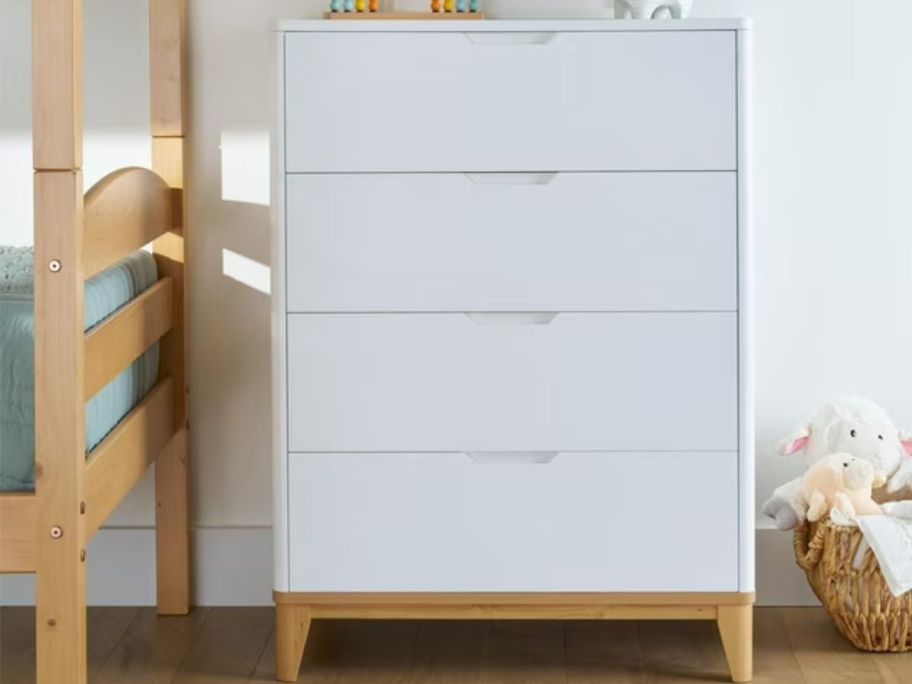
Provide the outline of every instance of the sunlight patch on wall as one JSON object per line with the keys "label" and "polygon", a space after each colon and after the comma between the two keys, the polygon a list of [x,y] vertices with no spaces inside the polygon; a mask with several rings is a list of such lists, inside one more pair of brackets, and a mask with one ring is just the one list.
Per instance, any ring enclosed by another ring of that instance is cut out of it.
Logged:
{"label": "sunlight patch on wall", "polygon": [[221,178],[222,200],[233,201],[270,206],[270,146],[269,135],[266,131],[232,130],[222,130],[220,143],[221,159]]}
{"label": "sunlight patch on wall", "polygon": [[257,291],[269,295],[271,291],[270,281],[271,277],[270,267],[247,257],[227,249],[222,249],[223,271],[224,275]]}

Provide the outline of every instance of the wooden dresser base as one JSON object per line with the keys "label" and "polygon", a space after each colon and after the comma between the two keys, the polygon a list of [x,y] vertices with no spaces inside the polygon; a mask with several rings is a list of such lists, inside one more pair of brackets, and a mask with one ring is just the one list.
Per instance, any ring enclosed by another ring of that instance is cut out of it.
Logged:
{"label": "wooden dresser base", "polygon": [[540,594],[509,593],[473,594],[422,593],[322,594],[275,592],[276,609],[277,679],[284,682],[297,681],[311,622],[318,619],[505,620],[716,620],[733,682],[747,682],[752,680],[752,635],[754,594],[614,594],[580,593]]}

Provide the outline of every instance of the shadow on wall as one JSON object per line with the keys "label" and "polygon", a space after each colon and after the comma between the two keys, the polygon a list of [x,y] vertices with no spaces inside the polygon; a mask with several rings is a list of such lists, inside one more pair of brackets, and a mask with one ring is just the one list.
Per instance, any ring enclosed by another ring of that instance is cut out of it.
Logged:
{"label": "shadow on wall", "polygon": [[[269,240],[270,174],[270,145],[268,131],[231,131],[223,130],[221,134],[220,152],[221,156],[221,197],[224,202],[233,204],[236,211],[245,213],[253,223],[247,225],[261,227],[264,220],[267,230],[265,242],[259,230],[246,231],[237,239],[245,243],[222,248],[222,274],[266,296],[270,294]],[[254,231],[256,235],[253,240],[248,239]],[[265,208],[265,212],[258,210],[258,206]]]}
{"label": "shadow on wall", "polygon": [[193,284],[190,288],[192,391],[195,511],[194,523],[203,526],[267,526],[271,524],[271,463],[270,276],[271,248],[270,170],[271,72],[269,18],[300,15],[303,7],[317,4],[304,2],[231,3],[230,12],[222,2],[201,0],[189,4],[191,96],[187,187]]}
{"label": "shadow on wall", "polygon": [[[247,230],[235,236],[236,243],[222,248],[222,274],[260,293],[270,295],[270,268],[268,264],[270,255],[270,144],[268,131],[231,131],[223,130],[221,134],[221,198],[226,205],[232,206],[234,211],[245,214],[250,222],[244,221]],[[266,230],[265,237],[260,229],[265,225]],[[267,312],[270,303],[266,300]]]}
{"label": "shadow on wall", "polygon": [[271,259],[270,162],[269,134],[273,97],[269,79],[272,73],[270,20],[281,18],[317,18],[329,4],[323,0],[266,0],[226,3],[222,0],[195,0],[188,5],[190,79],[191,83],[188,188],[188,217],[191,272],[191,364],[194,464],[195,524],[205,526],[270,526],[272,516],[270,327],[269,268]]}

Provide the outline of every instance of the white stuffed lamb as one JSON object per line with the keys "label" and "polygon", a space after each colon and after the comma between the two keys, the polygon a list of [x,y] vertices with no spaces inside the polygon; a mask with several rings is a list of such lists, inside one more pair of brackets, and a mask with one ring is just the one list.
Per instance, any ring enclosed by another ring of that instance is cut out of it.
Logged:
{"label": "white stuffed lamb", "polygon": [[[805,425],[799,428],[780,445],[780,452],[785,455],[800,454],[806,457],[808,466],[833,453],[845,453],[870,462],[875,468],[876,472],[887,480],[886,491],[878,490],[874,497],[882,500],[886,494],[893,494],[912,484],[912,438],[898,430],[885,411],[867,399],[856,397],[850,397],[827,403],[811,416]],[[784,530],[792,529],[805,520],[808,506],[802,493],[802,478],[800,477],[777,488],[770,499],[763,506],[763,513],[775,520],[778,528]]]}

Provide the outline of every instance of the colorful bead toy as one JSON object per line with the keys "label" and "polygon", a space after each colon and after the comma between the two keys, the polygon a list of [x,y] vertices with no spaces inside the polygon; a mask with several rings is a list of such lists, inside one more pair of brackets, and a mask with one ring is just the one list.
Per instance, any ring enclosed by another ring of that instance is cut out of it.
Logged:
{"label": "colorful bead toy", "polygon": [[[381,13],[381,8],[387,4],[383,0],[329,0],[330,13],[338,13],[342,12],[351,13]],[[481,0],[430,0],[430,8],[432,12],[437,13],[443,12],[450,13],[480,13]]]}

